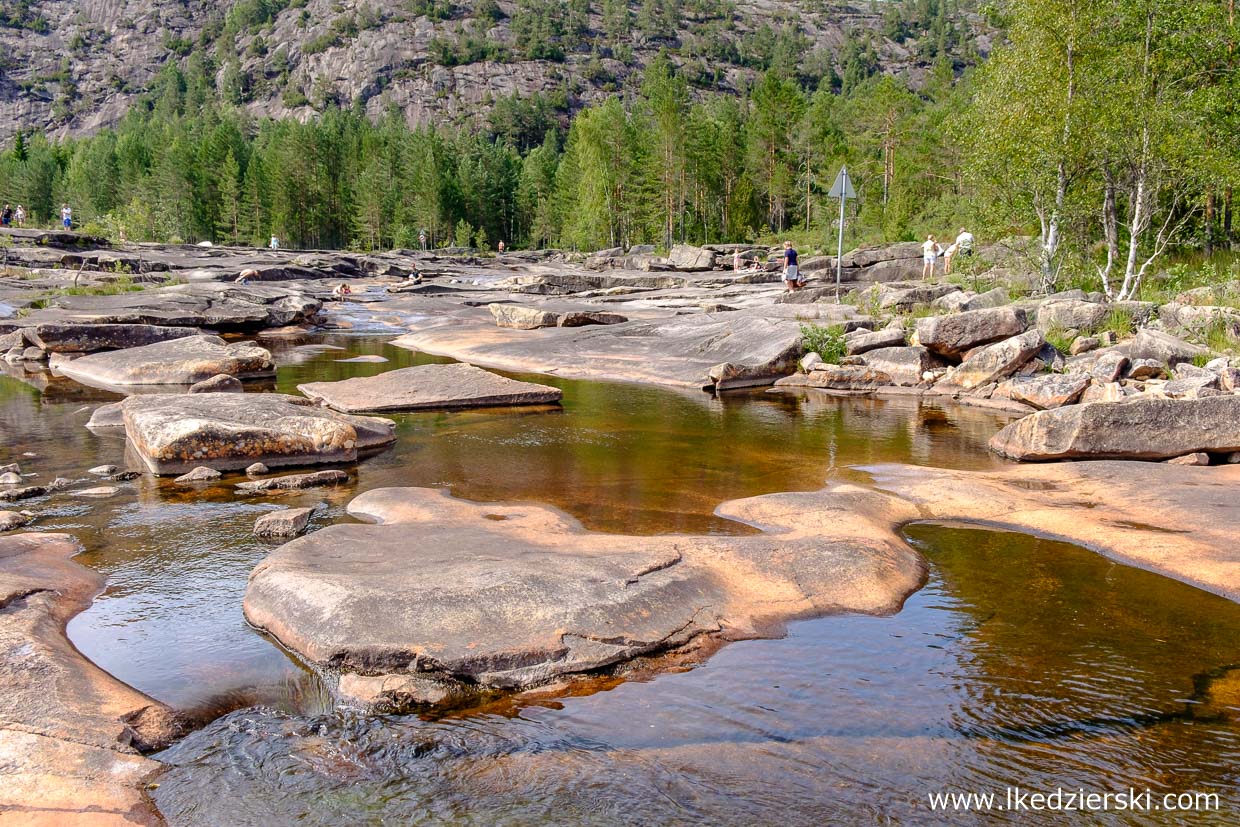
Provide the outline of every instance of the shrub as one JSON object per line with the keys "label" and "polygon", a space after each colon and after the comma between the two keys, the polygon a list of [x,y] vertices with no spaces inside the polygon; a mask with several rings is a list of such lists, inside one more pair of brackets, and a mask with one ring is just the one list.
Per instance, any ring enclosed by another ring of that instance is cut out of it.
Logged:
{"label": "shrub", "polygon": [[825,327],[814,324],[802,324],[800,328],[802,336],[802,348],[804,353],[815,352],[827,363],[838,364],[846,354],[846,347],[844,339],[844,330],[842,326]]}

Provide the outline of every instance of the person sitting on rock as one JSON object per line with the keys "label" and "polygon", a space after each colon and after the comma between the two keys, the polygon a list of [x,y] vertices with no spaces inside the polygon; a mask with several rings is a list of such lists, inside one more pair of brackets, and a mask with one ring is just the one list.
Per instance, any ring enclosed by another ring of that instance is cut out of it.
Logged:
{"label": "person sitting on rock", "polygon": [[333,291],[333,296],[338,297],[343,297],[351,295],[351,287],[346,283],[340,283]]}
{"label": "person sitting on rock", "polygon": [[259,272],[255,269],[246,269],[241,271],[235,280],[235,283],[246,284],[250,279],[259,279]]}

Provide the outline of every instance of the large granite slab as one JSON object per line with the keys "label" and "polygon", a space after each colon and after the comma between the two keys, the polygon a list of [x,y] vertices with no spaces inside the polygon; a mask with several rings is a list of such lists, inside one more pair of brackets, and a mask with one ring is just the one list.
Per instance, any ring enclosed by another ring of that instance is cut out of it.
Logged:
{"label": "large granite slab", "polygon": [[311,399],[347,413],[383,412],[554,404],[560,401],[563,392],[558,388],[510,379],[467,364],[437,364],[418,366],[390,371],[371,377],[357,377],[335,382],[318,382],[299,385],[297,389]]}
{"label": "large granite slab", "polygon": [[190,385],[223,374],[243,379],[275,376],[275,365],[270,351],[249,343],[229,344],[218,336],[199,335],[174,339],[140,347],[96,353],[58,364],[57,369],[63,374],[84,384],[106,388],[113,388],[137,385]]}
{"label": "large granite slab", "polygon": [[181,474],[201,465],[221,471],[243,469],[258,461],[272,468],[349,462],[394,442],[394,423],[386,419],[350,416],[325,409],[299,397],[280,394],[205,393],[201,394],[133,396],[121,403],[120,408],[129,444],[152,472],[163,475]]}

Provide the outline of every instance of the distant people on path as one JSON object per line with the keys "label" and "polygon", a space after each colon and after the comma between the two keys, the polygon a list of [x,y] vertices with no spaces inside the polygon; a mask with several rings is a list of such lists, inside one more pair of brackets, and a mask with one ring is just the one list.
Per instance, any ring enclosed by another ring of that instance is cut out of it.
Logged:
{"label": "distant people on path", "polygon": [[2,210],[0,210],[0,226],[8,227],[12,225],[14,212],[9,204],[5,204]]}
{"label": "distant people on path", "polygon": [[784,241],[782,280],[786,291],[797,290],[805,285],[800,276],[798,252],[793,248],[791,241]]}
{"label": "distant people on path", "polygon": [[427,234],[424,228],[420,231],[418,236],[421,250],[425,251],[427,248]]}
{"label": "distant people on path", "polygon": [[333,291],[333,297],[342,298],[351,295],[351,289],[349,285],[345,283],[340,283]]}
{"label": "distant people on path", "polygon": [[72,230],[72,210],[68,204],[62,205],[61,216],[63,228],[67,230]]}
{"label": "distant people on path", "polygon": [[278,250],[280,245],[278,237],[273,234],[270,239],[269,245],[269,249],[274,250]]}
{"label": "distant people on path", "polygon": [[18,227],[24,227],[26,216],[26,212],[23,205],[19,204],[16,209],[15,216],[15,220]]}
{"label": "distant people on path", "polygon": [[252,279],[257,279],[259,276],[259,272],[255,269],[246,269],[241,271],[235,280],[235,283],[245,284]]}
{"label": "distant people on path", "polygon": [[922,244],[923,254],[923,262],[922,279],[924,280],[933,275],[936,260],[943,250],[932,235],[928,235],[926,241]]}

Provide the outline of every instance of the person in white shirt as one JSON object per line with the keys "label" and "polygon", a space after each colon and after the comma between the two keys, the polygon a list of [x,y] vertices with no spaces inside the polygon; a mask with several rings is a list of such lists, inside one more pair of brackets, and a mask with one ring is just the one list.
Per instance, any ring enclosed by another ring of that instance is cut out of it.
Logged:
{"label": "person in white shirt", "polygon": [[23,205],[19,204],[16,209],[15,216],[15,220],[18,227],[23,227],[26,219],[26,212]]}
{"label": "person in white shirt", "polygon": [[923,262],[922,279],[924,280],[933,275],[935,263],[938,256],[941,252],[941,247],[936,241],[934,235],[928,235],[926,241],[922,244],[923,254]]}
{"label": "person in white shirt", "polygon": [[272,250],[277,250],[279,247],[279,239],[274,235],[270,237],[269,248]]}
{"label": "person in white shirt", "polygon": [[959,253],[967,256],[972,254],[973,246],[975,242],[974,236],[964,228],[962,226],[955,241]]}
{"label": "person in white shirt", "polygon": [[63,204],[61,212],[62,222],[64,229],[68,230],[72,229],[72,210],[67,204]]}

